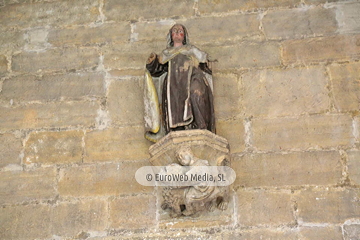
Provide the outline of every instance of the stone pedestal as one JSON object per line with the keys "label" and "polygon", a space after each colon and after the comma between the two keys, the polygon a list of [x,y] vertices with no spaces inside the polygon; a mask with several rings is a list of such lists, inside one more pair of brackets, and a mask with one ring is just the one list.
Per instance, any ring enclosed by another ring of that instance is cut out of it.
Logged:
{"label": "stone pedestal", "polygon": [[177,131],[171,132],[149,148],[149,152],[151,157],[149,160],[152,165],[157,166],[165,166],[174,163],[179,163],[176,159],[176,151],[182,147],[186,146],[190,147],[194,155],[198,158],[208,160],[211,166],[230,166],[230,149],[228,141],[226,139],[206,130],[186,130],[184,131]]}
{"label": "stone pedestal", "polygon": [[[230,186],[207,186],[203,187],[193,186],[179,188],[177,187],[157,187],[158,197],[158,210],[162,227],[182,227],[188,224],[198,224],[207,226],[211,223],[215,225],[225,225],[231,221],[233,202],[231,198]],[[231,163],[229,143],[226,139],[206,130],[186,130],[182,131],[171,132],[149,148],[151,158],[149,160],[153,166],[167,166],[171,165],[188,166],[198,166],[204,164],[203,166],[216,167],[230,167]],[[189,163],[184,164],[184,160],[188,160]]]}

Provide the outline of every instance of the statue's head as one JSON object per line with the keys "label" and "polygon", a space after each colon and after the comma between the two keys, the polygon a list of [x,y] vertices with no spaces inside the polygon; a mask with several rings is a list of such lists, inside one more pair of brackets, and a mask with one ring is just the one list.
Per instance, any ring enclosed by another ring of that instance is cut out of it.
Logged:
{"label": "statue's head", "polygon": [[168,35],[168,47],[175,47],[173,46],[177,44],[175,43],[181,43],[181,45],[187,45],[188,43],[188,34],[186,28],[181,24],[174,24],[170,29]]}
{"label": "statue's head", "polygon": [[194,160],[192,152],[190,148],[191,147],[183,146],[176,152],[176,156],[180,164],[184,166],[188,166],[192,164]]}

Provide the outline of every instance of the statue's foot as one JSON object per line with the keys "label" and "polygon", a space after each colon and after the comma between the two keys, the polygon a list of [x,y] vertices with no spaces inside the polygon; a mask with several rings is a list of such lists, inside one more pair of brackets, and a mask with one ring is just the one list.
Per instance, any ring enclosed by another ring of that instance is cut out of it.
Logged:
{"label": "statue's foot", "polygon": [[223,201],[219,203],[218,208],[223,211],[227,209],[228,205],[228,201]]}

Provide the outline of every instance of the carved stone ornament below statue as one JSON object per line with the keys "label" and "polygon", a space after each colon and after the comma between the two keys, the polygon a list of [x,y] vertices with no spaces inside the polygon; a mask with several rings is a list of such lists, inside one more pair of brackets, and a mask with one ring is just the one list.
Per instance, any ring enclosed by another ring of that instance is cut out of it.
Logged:
{"label": "carved stone ornament below statue", "polygon": [[[149,160],[153,166],[171,166],[175,165],[186,166],[226,166],[230,167],[230,156],[229,145],[226,139],[214,134],[207,130],[187,130],[185,131],[175,131],[170,133],[149,148],[151,158]],[[172,186],[164,187],[162,193],[163,199],[162,208],[170,210],[170,216],[174,217],[178,217],[182,215],[189,216],[202,211],[213,211],[216,207],[221,210],[226,210],[229,200],[229,196],[230,186],[218,186],[215,184],[208,184],[204,180],[204,184],[185,187],[174,187]]]}
{"label": "carved stone ornament below statue", "polygon": [[[145,138],[156,143],[149,148],[150,156],[150,163],[155,166],[230,166],[230,150],[227,140],[215,134],[215,120],[213,102],[213,87],[211,65],[207,54],[189,43],[189,39],[186,28],[182,25],[176,24],[169,30],[167,48],[160,54],[151,53],[146,64],[144,101],[145,105]],[[163,199],[162,208],[169,210],[171,217],[190,216],[203,211],[212,211],[216,208],[223,210],[227,208],[229,200],[229,186],[219,186],[203,183],[203,184],[179,187],[169,186],[163,187],[162,194]]]}

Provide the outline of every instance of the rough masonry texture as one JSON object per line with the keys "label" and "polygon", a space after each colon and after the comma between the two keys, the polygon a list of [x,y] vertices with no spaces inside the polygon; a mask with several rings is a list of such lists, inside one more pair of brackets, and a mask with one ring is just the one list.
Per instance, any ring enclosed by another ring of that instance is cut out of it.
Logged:
{"label": "rough masonry texture", "polygon": [[[0,0],[0,239],[256,239],[315,239],[354,240],[360,238],[360,0],[241,0],[237,1],[219,0],[133,0]],[[229,210],[196,217],[166,218],[159,211],[160,201],[155,188],[142,186],[135,181],[135,171],[141,167],[150,165],[148,149],[152,144],[144,139],[143,114],[143,75],[146,60],[151,51],[160,52],[166,45],[166,32],[175,23],[182,23],[189,29],[190,41],[219,61],[213,64],[214,78],[214,94],[217,134],[228,139],[237,177],[232,189]]]}

